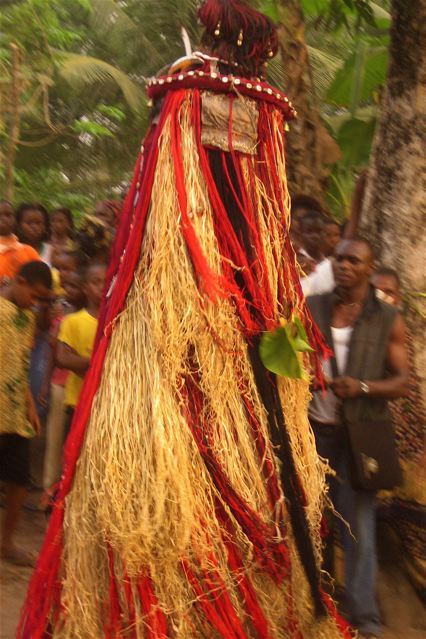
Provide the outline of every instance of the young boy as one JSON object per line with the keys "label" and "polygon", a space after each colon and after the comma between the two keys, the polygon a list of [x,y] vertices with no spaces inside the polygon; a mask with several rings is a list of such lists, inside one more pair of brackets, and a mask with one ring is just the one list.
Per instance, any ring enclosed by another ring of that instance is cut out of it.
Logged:
{"label": "young boy", "polygon": [[40,431],[40,424],[29,388],[29,362],[34,333],[34,318],[29,309],[35,305],[49,301],[52,287],[52,279],[49,267],[41,261],[30,261],[22,266],[13,280],[0,290],[0,448],[0,479],[6,483],[6,505],[2,521],[1,557],[17,565],[33,565],[33,558],[26,552],[16,546],[13,539],[22,505],[25,498],[30,470],[29,449],[30,439]]}
{"label": "young boy", "polygon": [[68,434],[74,411],[78,401],[85,374],[88,369],[93,348],[97,327],[97,319],[105,281],[106,265],[94,263],[85,268],[83,288],[87,301],[85,308],[64,318],[59,329],[56,359],[58,366],[71,371],[65,383],[65,401],[67,416],[65,433]]}
{"label": "young boy", "polygon": [[4,285],[13,278],[21,266],[26,263],[31,261],[40,260],[38,253],[30,246],[19,242],[17,237],[13,233],[15,225],[15,217],[13,208],[10,202],[6,200],[0,200],[0,286]]}

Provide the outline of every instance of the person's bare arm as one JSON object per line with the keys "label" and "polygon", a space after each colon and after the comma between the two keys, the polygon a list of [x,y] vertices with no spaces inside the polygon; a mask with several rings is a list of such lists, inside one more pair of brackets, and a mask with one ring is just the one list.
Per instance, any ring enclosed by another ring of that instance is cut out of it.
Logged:
{"label": "person's bare arm", "polygon": [[31,392],[29,387],[27,387],[26,396],[27,412],[27,416],[29,421],[37,435],[39,435],[41,431],[41,427],[40,420],[38,416],[34,400]]}
{"label": "person's bare arm", "polygon": [[58,341],[56,353],[56,362],[59,367],[69,370],[83,378],[89,367],[90,359],[79,355],[69,346],[63,342]]}
{"label": "person's bare arm", "polygon": [[[386,399],[395,399],[405,395],[408,390],[408,356],[406,346],[406,329],[404,320],[400,314],[395,319],[391,330],[387,354],[387,367],[390,373],[389,377],[381,380],[359,380],[346,376],[338,377],[333,380],[331,386],[335,394],[341,399],[353,398],[361,396],[368,397],[380,397]],[[361,381],[367,384],[369,389],[369,393],[364,393],[361,388]]]}
{"label": "person's bare arm", "polygon": [[350,216],[344,230],[343,235],[343,239],[350,239],[356,236],[358,232],[360,223],[362,207],[364,198],[367,179],[367,170],[364,170],[359,176],[356,182],[351,204],[351,209]]}
{"label": "person's bare arm", "polygon": [[406,327],[405,322],[402,316],[398,314],[392,327],[387,354],[387,367],[392,376],[384,380],[370,381],[366,380],[372,396],[381,397],[392,399],[404,396],[408,390],[408,375],[409,371],[408,356],[406,345]]}
{"label": "person's bare arm", "polygon": [[41,406],[46,407],[49,393],[51,379],[52,375],[55,365],[55,351],[56,347],[57,339],[51,335],[49,337],[49,352],[47,357],[47,361],[46,368],[43,380],[38,397],[37,398]]}

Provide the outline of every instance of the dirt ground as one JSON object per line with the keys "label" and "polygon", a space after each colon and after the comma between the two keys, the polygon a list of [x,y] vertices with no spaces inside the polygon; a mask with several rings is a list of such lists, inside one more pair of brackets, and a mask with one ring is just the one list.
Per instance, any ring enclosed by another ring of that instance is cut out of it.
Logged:
{"label": "dirt ground", "polygon": [[[381,639],[426,639],[426,612],[409,583],[401,572],[398,561],[399,554],[384,543],[381,547],[382,552],[380,568],[379,589],[379,599],[383,617],[386,626]],[[32,569],[18,568],[2,561],[0,577],[0,639],[14,639],[21,608]],[[25,509],[19,532],[19,544],[37,552],[41,546],[46,526],[46,520],[44,514]],[[31,500],[34,504],[38,498],[37,494],[31,496]]]}

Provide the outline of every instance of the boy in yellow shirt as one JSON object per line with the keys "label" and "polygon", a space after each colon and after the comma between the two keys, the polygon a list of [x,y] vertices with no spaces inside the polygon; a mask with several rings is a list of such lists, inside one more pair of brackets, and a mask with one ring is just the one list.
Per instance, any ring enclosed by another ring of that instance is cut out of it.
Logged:
{"label": "boy in yellow shirt", "polygon": [[65,403],[67,415],[67,420],[65,432],[68,434],[75,408],[78,402],[85,374],[89,367],[92,351],[97,329],[99,308],[101,302],[106,272],[106,265],[94,263],[85,268],[83,289],[87,300],[86,306],[80,311],[67,315],[63,320],[59,329],[56,362],[59,367],[70,370],[65,386]]}

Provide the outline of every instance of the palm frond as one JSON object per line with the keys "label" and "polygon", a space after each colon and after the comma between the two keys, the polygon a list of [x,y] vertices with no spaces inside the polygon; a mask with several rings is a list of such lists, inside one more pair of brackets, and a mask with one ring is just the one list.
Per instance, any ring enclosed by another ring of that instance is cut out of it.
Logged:
{"label": "palm frond", "polygon": [[[391,15],[389,11],[384,7],[382,6],[377,2],[370,1],[370,5],[371,7],[375,18],[381,20],[386,20],[391,21]],[[387,4],[389,3],[384,3]]]}
{"label": "palm frond", "polygon": [[63,78],[69,83],[74,86],[80,86],[86,84],[94,84],[99,82],[112,81],[120,88],[127,103],[134,112],[139,112],[144,104],[146,104],[146,98],[142,89],[137,83],[133,81],[120,69],[102,60],[86,55],[71,53],[61,53],[59,60],[59,71]]}
{"label": "palm frond", "polygon": [[332,82],[338,70],[343,66],[344,62],[343,58],[332,54],[326,51],[314,46],[307,45],[308,52],[313,75],[314,83],[316,92],[319,97],[323,96]]}

